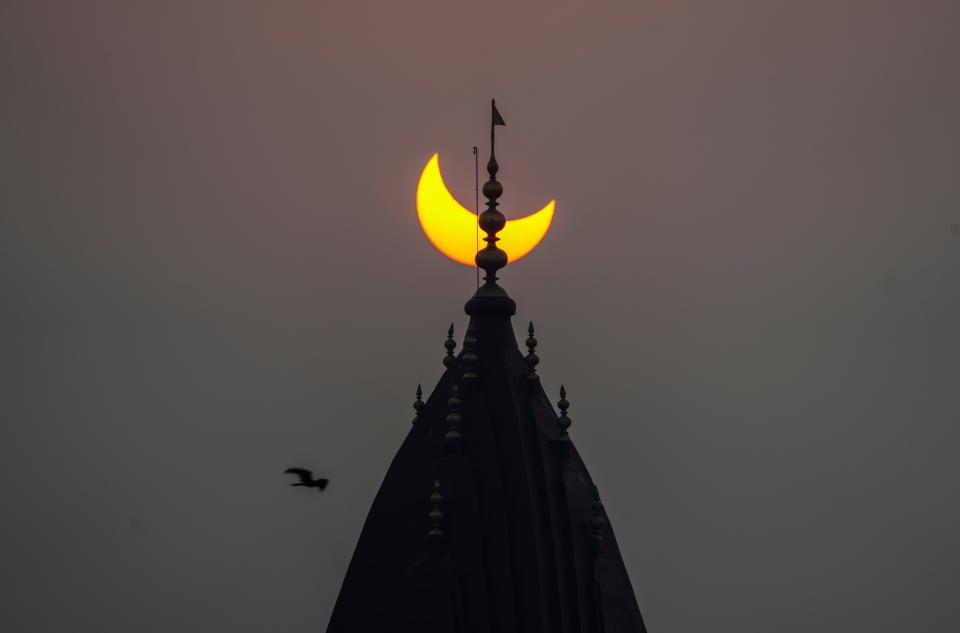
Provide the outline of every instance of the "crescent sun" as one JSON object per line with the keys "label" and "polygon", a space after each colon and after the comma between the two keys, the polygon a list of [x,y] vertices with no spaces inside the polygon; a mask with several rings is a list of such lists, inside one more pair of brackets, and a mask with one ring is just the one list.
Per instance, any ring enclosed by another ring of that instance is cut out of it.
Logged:
{"label": "crescent sun", "polygon": [[[439,156],[435,152],[424,168],[418,184],[416,198],[418,219],[425,234],[436,248],[451,259],[471,267],[475,267],[477,216],[458,202],[445,186],[439,167]],[[499,248],[506,252],[510,263],[519,260],[535,248],[547,232],[551,224],[555,208],[555,199],[551,201],[540,210],[524,217],[507,221],[505,226],[497,235]],[[484,244],[481,231],[481,249]]]}

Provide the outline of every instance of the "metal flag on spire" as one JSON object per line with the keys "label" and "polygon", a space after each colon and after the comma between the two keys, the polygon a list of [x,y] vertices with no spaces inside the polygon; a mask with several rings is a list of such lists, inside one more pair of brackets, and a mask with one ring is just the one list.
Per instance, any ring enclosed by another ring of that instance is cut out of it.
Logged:
{"label": "metal flag on spire", "polygon": [[491,153],[493,149],[495,138],[494,130],[496,125],[505,126],[507,125],[498,110],[495,103],[495,99],[491,99],[492,112],[491,133]]}

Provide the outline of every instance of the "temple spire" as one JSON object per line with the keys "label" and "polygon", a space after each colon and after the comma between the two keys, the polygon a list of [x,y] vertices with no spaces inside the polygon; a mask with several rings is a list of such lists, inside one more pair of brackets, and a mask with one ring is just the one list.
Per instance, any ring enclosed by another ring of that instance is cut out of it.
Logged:
{"label": "temple spire", "polygon": [[[486,202],[475,225],[485,239],[475,261],[486,277],[465,307],[469,318],[455,340],[453,326],[444,330],[435,352],[445,364],[437,382],[413,404],[418,416],[397,451],[369,510],[326,633],[646,633],[641,615],[610,521],[594,491],[589,470],[573,444],[566,387],[549,397],[538,374],[540,349],[532,322],[526,330],[511,323],[517,307],[496,277],[510,259],[498,240],[507,220],[498,209],[503,199],[494,137],[504,119],[491,103],[490,119],[482,118],[479,129],[491,128],[487,182],[479,182]],[[472,270],[468,286],[474,290]]]}

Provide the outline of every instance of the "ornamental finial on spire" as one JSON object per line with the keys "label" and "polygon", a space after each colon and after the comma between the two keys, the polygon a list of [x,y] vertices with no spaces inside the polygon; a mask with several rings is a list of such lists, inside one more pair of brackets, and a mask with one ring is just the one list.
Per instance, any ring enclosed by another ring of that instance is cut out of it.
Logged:
{"label": "ornamental finial on spire", "polygon": [[535,334],[534,324],[531,320],[528,327],[528,337],[526,341],[528,352],[524,359],[528,368],[528,372],[526,377],[528,385],[535,386],[539,381],[539,377],[536,372],[536,368],[540,360],[535,351],[538,343]]}
{"label": "ornamental finial on spire", "polygon": [[478,378],[477,369],[479,359],[476,352],[477,346],[477,340],[475,334],[475,325],[471,322],[468,326],[463,342],[462,349],[461,361],[463,368],[463,372],[461,380],[466,397],[472,395],[471,391]]}
{"label": "ornamental finial on spire", "polygon": [[430,522],[430,529],[428,533],[428,542],[432,545],[437,548],[441,547],[445,539],[445,534],[443,528],[443,524],[445,516],[442,507],[444,496],[441,491],[439,477],[434,480],[432,493],[430,497],[431,506],[431,510],[428,515]]}
{"label": "ornamental finial on spire", "polygon": [[456,382],[452,382],[450,389],[448,403],[448,412],[446,418],[448,429],[445,435],[443,444],[446,451],[453,453],[459,452],[461,448],[462,438],[461,429],[462,418],[459,412],[461,401],[459,395],[459,388]]}
{"label": "ornamental finial on spire", "polygon": [[495,154],[495,127],[506,125],[495,104],[495,100],[491,100],[491,138],[490,157],[487,164],[489,179],[484,184],[482,190],[487,200],[487,207],[478,217],[479,228],[487,234],[483,239],[488,244],[477,252],[475,259],[477,266],[485,271],[484,283],[465,307],[469,315],[483,313],[513,315],[516,309],[516,305],[503,289],[496,284],[497,279],[496,272],[507,265],[508,258],[506,253],[495,244],[499,239],[496,234],[506,226],[506,218],[497,208],[499,204],[498,200],[503,192],[503,188],[497,178],[499,167]]}
{"label": "ornamental finial on spire", "polygon": [[600,498],[598,487],[594,485],[593,488],[592,514],[591,523],[591,535],[592,553],[594,558],[598,557],[602,550],[604,539],[602,531],[605,524],[604,513],[604,508]]}
{"label": "ornamental finial on spire", "polygon": [[568,434],[568,430],[571,425],[571,420],[567,414],[569,403],[566,399],[566,391],[564,385],[560,386],[560,399],[557,404],[560,412],[557,422],[559,432],[555,444],[562,458],[565,459],[569,457],[571,450],[572,443]]}
{"label": "ornamental finial on spire", "polygon": [[444,344],[446,350],[446,354],[443,360],[443,363],[446,368],[452,368],[456,362],[456,358],[454,355],[454,350],[456,347],[456,343],[454,339],[454,324],[451,323],[447,332],[447,338]]}
{"label": "ornamental finial on spire", "polygon": [[566,399],[567,394],[564,385],[561,385],[560,390],[560,399],[558,402],[558,407],[560,410],[560,415],[558,421],[559,433],[561,441],[570,441],[569,438],[568,430],[571,425],[571,419],[567,416],[567,411],[569,407],[569,403]]}
{"label": "ornamental finial on spire", "polygon": [[483,193],[487,200],[487,209],[480,214],[479,221],[480,228],[487,234],[484,239],[487,243],[486,247],[477,253],[476,260],[477,265],[485,270],[486,274],[485,279],[486,285],[495,285],[496,277],[496,271],[504,267],[507,263],[507,254],[496,246],[496,242],[500,239],[495,236],[506,225],[506,217],[496,208],[499,204],[497,200],[502,195],[503,189],[496,177],[499,167],[495,155],[495,126],[506,124],[496,107],[495,100],[491,100],[491,145],[490,156],[487,166],[489,178],[483,186]]}
{"label": "ornamental finial on spire", "polygon": [[416,399],[412,406],[415,410],[415,415],[412,422],[414,424],[418,421],[420,413],[425,405],[422,400],[422,387],[418,383],[416,391]]}

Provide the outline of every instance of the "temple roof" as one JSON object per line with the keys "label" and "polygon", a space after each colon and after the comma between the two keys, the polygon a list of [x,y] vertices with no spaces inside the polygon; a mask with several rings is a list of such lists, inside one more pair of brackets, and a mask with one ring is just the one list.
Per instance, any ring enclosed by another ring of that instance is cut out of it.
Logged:
{"label": "temple roof", "polygon": [[495,272],[507,262],[494,237],[504,224],[495,202],[503,189],[496,180],[497,163],[492,151],[484,190],[488,202],[479,224],[487,234],[487,247],[478,253],[477,262],[487,273],[484,284],[465,306],[470,317],[460,353],[456,354],[452,329],[446,343],[445,370],[426,402],[421,402],[419,385],[412,428],[392,461],[364,525],[328,626],[327,633],[609,633],[645,633],[645,628],[613,531],[589,472],[569,437],[566,392],[562,388],[558,416],[540,383],[533,323],[529,325],[526,356],[521,353],[510,321],[516,305],[496,282]]}

